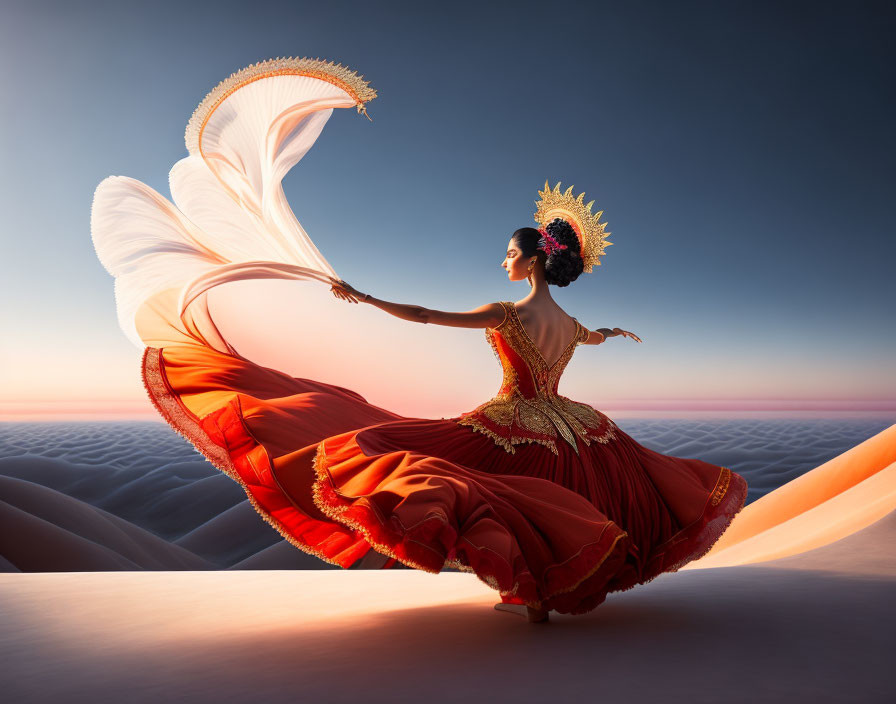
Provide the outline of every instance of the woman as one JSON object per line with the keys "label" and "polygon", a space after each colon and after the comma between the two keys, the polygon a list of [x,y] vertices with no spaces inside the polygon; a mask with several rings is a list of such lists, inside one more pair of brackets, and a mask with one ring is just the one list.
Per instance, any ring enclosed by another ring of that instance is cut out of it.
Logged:
{"label": "woman", "polygon": [[[506,271],[510,281],[529,280],[531,292],[515,305],[515,313],[539,351],[538,355],[552,366],[559,362],[571,339],[577,343],[597,345],[603,343],[607,337],[626,336],[641,342],[633,333],[618,328],[583,331],[584,339],[580,339],[579,324],[554,301],[549,290],[549,284],[568,286],[582,272],[584,263],[579,253],[579,243],[572,226],[558,218],[542,231],[529,227],[518,229],[509,240],[505,258],[501,265]],[[343,280],[332,287],[334,295],[349,302],[364,301],[404,320],[458,327],[497,329],[506,321],[508,311],[503,303],[491,303],[469,312],[450,313],[423,308],[419,306],[387,302],[359,292]],[[389,557],[372,552],[360,562],[362,567],[381,567],[389,561]],[[526,606],[529,621],[538,622],[547,621],[548,611],[541,607]],[[495,608],[515,611],[515,605],[501,602]],[[558,237],[550,237],[553,230]]]}
{"label": "woman", "polygon": [[[356,106],[361,113],[376,93],[351,70],[318,60],[289,58],[261,62],[231,75],[206,96],[188,123],[186,141],[190,156],[176,163],[169,177],[174,204],[134,178],[108,177],[97,187],[90,221],[99,259],[114,277],[119,320],[125,332],[143,349],[142,382],[159,413],[217,467],[241,485],[258,513],[296,547],[342,568],[405,566],[436,573],[448,567],[471,572],[501,594],[498,608],[523,609],[532,622],[547,622],[550,610],[578,615],[596,608],[610,592],[627,589],[678,568],[708,551],[745,503],[747,482],[729,469],[697,460],[665,456],[641,446],[598,410],[556,393],[561,374],[579,344],[600,344],[609,336],[639,337],[619,328],[590,331],[553,302],[548,285],[566,286],[600,261],[608,232],[581,199],[545,186],[535,217],[540,228],[521,228],[512,235],[503,265],[511,282],[527,278],[532,290],[518,305],[505,300],[465,312],[445,312],[375,299],[339,279],[294,216],[279,184],[313,144],[334,108]],[[504,372],[499,393],[474,409],[451,418],[411,418],[374,405],[350,388],[289,375],[241,355],[208,309],[207,292],[228,282],[262,278],[299,279],[328,285],[336,297],[351,302],[365,301],[405,320],[482,329]]]}
{"label": "woman", "polygon": [[[500,447],[514,450],[512,455],[480,445],[465,458],[462,450],[440,456],[501,475],[522,475],[546,478],[586,497],[603,516],[593,520],[613,537],[613,548],[608,549],[596,572],[604,581],[604,588],[578,604],[578,611],[598,605],[608,592],[631,587],[679,567],[707,551],[724,528],[713,522],[727,524],[744,503],[746,484],[738,474],[697,461],[665,457],[640,446],[601,413],[593,411],[598,420],[573,443],[561,443],[538,432],[541,418],[514,427],[512,433],[504,433],[477,411],[512,404],[514,398],[539,398],[566,418],[582,418],[581,413],[564,414],[565,407],[580,408],[556,393],[557,383],[577,344],[601,344],[607,337],[624,336],[641,341],[634,333],[617,328],[588,331],[558,306],[549,293],[549,285],[568,286],[584,269],[579,238],[571,224],[557,217],[543,229],[522,228],[513,233],[502,265],[511,281],[529,280],[531,292],[516,304],[508,302],[489,304],[465,313],[450,313],[383,301],[362,293],[343,281],[333,285],[334,295],[350,302],[365,301],[405,320],[462,327],[484,327],[505,369],[505,381],[496,399],[444,423],[430,422],[428,431],[433,438],[454,437],[458,446],[464,443],[449,423],[465,424],[493,439]],[[687,530],[676,517],[687,515],[686,501],[675,482],[693,482],[695,478],[705,486],[694,501],[710,509],[698,522],[699,528]],[[529,621],[546,622],[549,610],[544,604],[526,604]],[[363,566],[381,567],[389,558],[369,556]],[[652,482],[653,474],[678,474],[677,481]],[[440,451],[433,445],[415,443],[413,450],[434,453]],[[391,447],[410,447],[411,441],[392,436]],[[536,381],[534,389],[518,382],[528,375]],[[510,599],[495,608],[512,609],[516,606]],[[547,603],[565,607],[556,595]],[[388,448],[382,444],[364,451],[377,452]],[[528,447],[514,447],[520,441],[536,443]],[[627,534],[612,525],[611,516]],[[512,418],[515,412],[504,410],[505,417]],[[576,427],[574,422],[566,426],[567,431]],[[588,448],[588,440],[599,440]],[[539,372],[545,382],[539,385]]]}

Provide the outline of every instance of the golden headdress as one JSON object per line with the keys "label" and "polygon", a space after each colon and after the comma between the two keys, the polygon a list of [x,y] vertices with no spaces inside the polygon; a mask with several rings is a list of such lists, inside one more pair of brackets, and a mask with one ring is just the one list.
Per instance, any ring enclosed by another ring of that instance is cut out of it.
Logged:
{"label": "golden headdress", "polygon": [[584,192],[580,193],[576,199],[571,196],[573,185],[561,194],[559,181],[552,191],[546,179],[544,191],[537,191],[542,199],[535,201],[537,209],[533,218],[543,229],[557,217],[570,224],[579,239],[582,257],[584,261],[584,272],[591,272],[594,264],[600,265],[599,257],[605,254],[604,247],[613,244],[605,239],[610,233],[605,231],[606,223],[598,222],[604,211],[599,211],[593,215],[590,211],[594,201],[590,201],[587,205],[583,204]]}

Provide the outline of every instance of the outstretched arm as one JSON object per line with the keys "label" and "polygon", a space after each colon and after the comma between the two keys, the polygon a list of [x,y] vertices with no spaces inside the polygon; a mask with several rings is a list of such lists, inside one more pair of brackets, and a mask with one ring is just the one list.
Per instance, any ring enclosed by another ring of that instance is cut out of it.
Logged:
{"label": "outstretched arm", "polygon": [[609,337],[613,335],[609,328],[600,328],[602,329],[588,330],[589,334],[584,343],[582,344],[595,345],[601,344]]}
{"label": "outstretched arm", "polygon": [[583,344],[588,344],[595,345],[603,343],[608,337],[623,336],[630,337],[641,343],[641,339],[633,333],[621,329],[617,327],[612,329],[608,328],[601,328],[594,330],[589,330],[589,336]]}
{"label": "outstretched arm", "polygon": [[369,303],[394,316],[411,322],[435,324],[454,327],[475,328],[495,327],[504,320],[505,312],[502,306],[496,302],[481,306],[470,311],[452,312],[429,309],[422,306],[385,301],[368,294],[362,294],[345,282],[334,280],[333,291],[335,295],[349,301]]}

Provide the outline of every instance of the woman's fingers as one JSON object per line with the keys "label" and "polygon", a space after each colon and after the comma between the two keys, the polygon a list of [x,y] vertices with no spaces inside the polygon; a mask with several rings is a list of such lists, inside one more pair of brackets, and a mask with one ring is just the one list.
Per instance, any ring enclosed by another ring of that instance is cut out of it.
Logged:
{"label": "woman's fingers", "polygon": [[355,294],[353,289],[343,282],[335,283],[331,288],[331,292],[338,298],[340,298],[349,302],[358,303],[359,296]]}
{"label": "woman's fingers", "polygon": [[350,300],[350,296],[340,289],[333,288],[332,291],[335,296],[343,300]]}
{"label": "woman's fingers", "polygon": [[334,295],[343,300],[350,302],[357,302],[354,297],[347,293],[338,289],[333,291]]}
{"label": "woman's fingers", "polygon": [[619,335],[631,338],[641,343],[641,339],[638,336],[631,332],[617,327],[613,329],[613,332]]}
{"label": "woman's fingers", "polygon": [[339,286],[334,285],[331,290],[337,297],[345,299],[349,297],[350,294],[347,293],[345,289]]}

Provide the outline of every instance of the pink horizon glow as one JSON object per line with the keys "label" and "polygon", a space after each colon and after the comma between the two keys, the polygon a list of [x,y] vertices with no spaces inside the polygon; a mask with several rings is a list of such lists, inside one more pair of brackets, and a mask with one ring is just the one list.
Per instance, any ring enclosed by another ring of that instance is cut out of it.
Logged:
{"label": "pink horizon glow", "polygon": [[[833,413],[850,414],[896,414],[896,401],[876,400],[808,399],[643,399],[607,400],[599,404],[590,404],[608,415],[622,417],[637,417],[644,414],[667,413],[671,415],[704,414],[722,414],[732,417],[739,413],[748,418],[752,414],[796,414],[801,413],[829,415]],[[73,400],[65,401],[14,401],[0,402],[0,422],[72,420],[163,420],[148,400],[128,399],[124,400],[94,401]]]}

